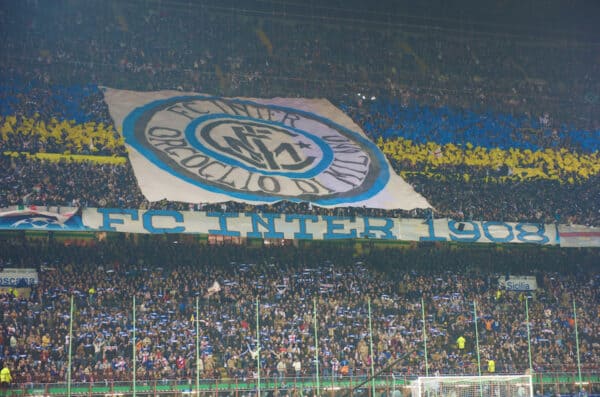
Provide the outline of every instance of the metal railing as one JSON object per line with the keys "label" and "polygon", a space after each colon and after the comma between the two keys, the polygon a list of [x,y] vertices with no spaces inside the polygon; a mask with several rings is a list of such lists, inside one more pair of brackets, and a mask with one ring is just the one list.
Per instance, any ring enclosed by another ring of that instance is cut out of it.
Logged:
{"label": "metal railing", "polygon": [[[70,392],[72,396],[116,396],[168,396],[243,397],[257,394],[259,379],[203,379],[197,384],[194,379],[190,379],[140,380],[135,383],[127,381],[75,382],[71,383]],[[260,387],[261,395],[320,396],[339,397],[354,396],[375,397],[400,395],[409,397],[411,384],[418,375],[392,374],[385,374],[372,379],[366,376],[335,376],[321,377],[317,387],[316,377],[272,377],[260,379]],[[593,370],[582,374],[582,384],[579,386],[579,376],[577,372],[538,373],[533,376],[534,389],[543,394],[549,391],[563,395],[571,395],[582,386],[590,396],[600,394],[600,372]],[[69,390],[67,382],[39,384],[34,383],[14,385],[0,395],[5,396],[67,396]]]}

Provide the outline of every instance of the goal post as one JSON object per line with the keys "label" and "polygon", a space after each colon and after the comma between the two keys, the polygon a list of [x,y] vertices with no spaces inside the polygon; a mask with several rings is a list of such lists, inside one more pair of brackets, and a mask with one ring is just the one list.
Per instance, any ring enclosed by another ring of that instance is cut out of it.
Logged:
{"label": "goal post", "polygon": [[533,397],[533,387],[531,375],[489,375],[487,376],[448,376],[420,377],[411,384],[412,397]]}

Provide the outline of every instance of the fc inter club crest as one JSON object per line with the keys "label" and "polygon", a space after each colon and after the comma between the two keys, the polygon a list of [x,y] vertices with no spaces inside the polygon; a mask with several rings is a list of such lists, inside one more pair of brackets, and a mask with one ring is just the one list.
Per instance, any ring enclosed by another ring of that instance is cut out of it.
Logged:
{"label": "fc inter club crest", "polygon": [[154,101],[131,112],[125,119],[123,132],[127,143],[157,166],[180,179],[207,190],[245,200],[269,202],[282,200],[307,201],[325,205],[366,200],[383,189],[389,178],[389,171],[383,155],[374,144],[362,136],[324,117],[301,110],[249,101],[200,96],[186,96]]}

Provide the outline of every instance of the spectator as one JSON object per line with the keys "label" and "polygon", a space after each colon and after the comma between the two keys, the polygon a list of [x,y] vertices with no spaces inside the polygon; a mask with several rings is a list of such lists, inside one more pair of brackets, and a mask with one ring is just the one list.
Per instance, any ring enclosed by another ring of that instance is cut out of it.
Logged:
{"label": "spectator", "polygon": [[0,370],[0,384],[2,389],[5,390],[9,388],[12,381],[10,370],[6,362],[3,366],[2,370]]}
{"label": "spectator", "polygon": [[466,339],[462,335],[458,337],[456,341],[456,344],[459,350],[459,351],[463,351],[465,349]]}

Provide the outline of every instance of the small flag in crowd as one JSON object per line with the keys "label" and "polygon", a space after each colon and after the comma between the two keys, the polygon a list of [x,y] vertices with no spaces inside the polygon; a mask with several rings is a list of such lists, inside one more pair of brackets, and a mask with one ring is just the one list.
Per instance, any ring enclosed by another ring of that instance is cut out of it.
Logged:
{"label": "small flag in crowd", "polygon": [[206,296],[208,297],[220,291],[221,291],[221,287],[217,280],[215,281],[212,286],[208,288]]}

